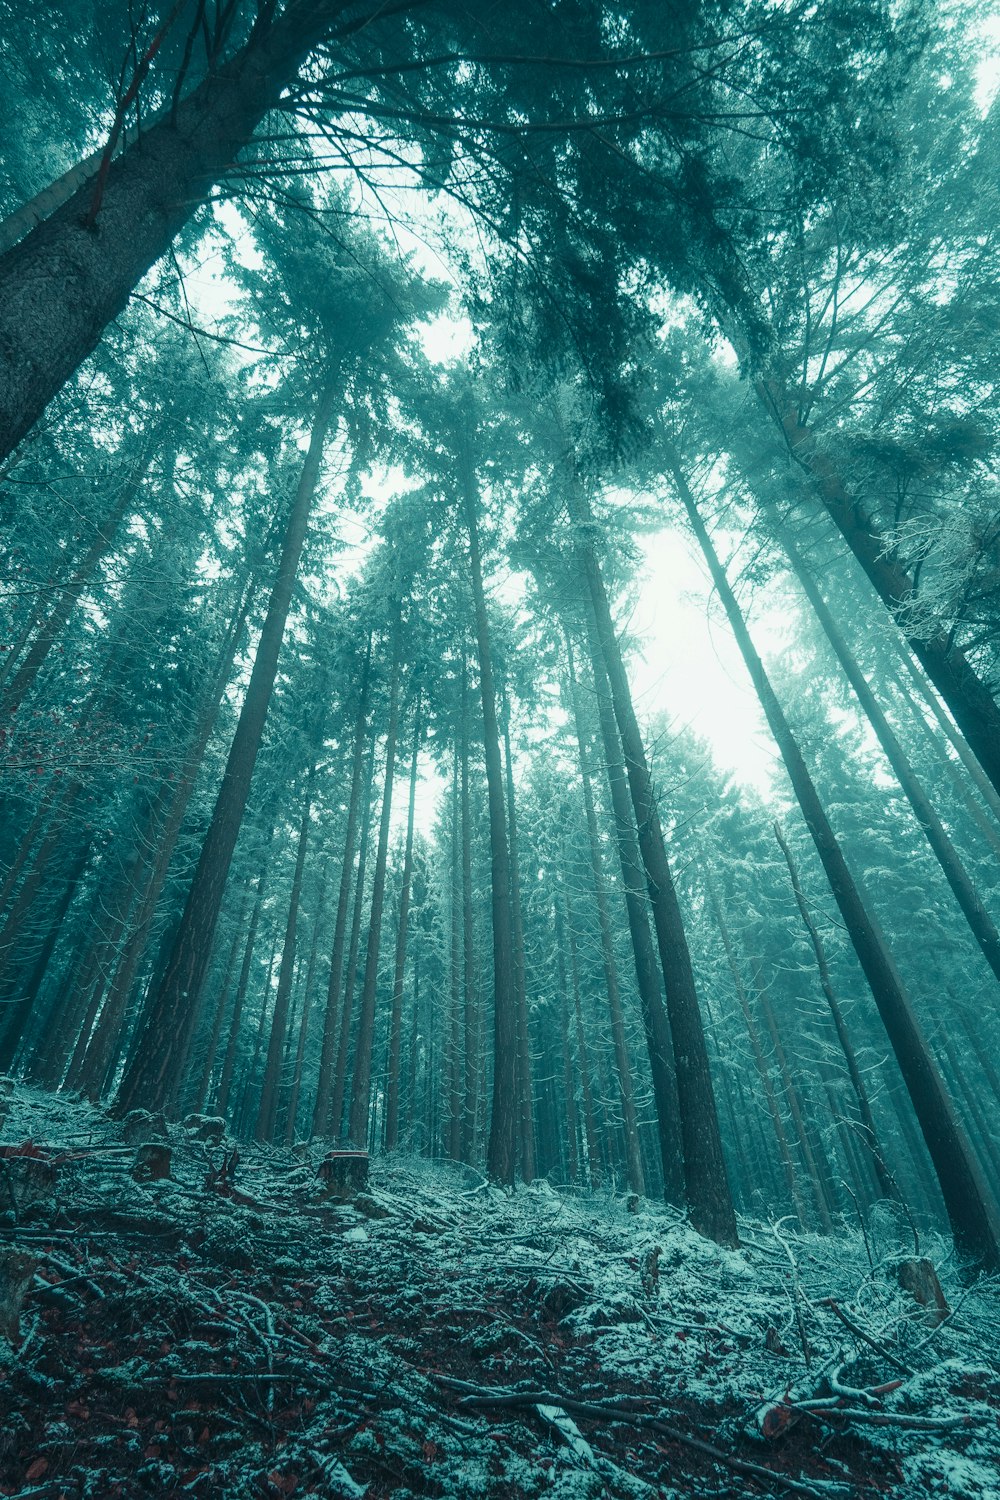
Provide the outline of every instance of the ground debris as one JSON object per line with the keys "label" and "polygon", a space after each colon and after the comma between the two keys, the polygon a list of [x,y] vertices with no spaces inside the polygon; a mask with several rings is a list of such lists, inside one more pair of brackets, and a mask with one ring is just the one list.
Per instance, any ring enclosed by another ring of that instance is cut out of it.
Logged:
{"label": "ground debris", "polygon": [[674,1210],[607,1192],[588,1197],[537,1184],[512,1194],[469,1179],[469,1170],[395,1155],[371,1160],[366,1182],[331,1194],[321,1146],[284,1150],[221,1142],[216,1125],[157,1126],[147,1144],[170,1150],[171,1176],[135,1183],[122,1125],[80,1101],[16,1088],[2,1136],[3,1159],[58,1166],[58,1185],[0,1220],[0,1261],[19,1285],[20,1310],[0,1351],[0,1495],[216,1500],[310,1495],[387,1500],[556,1496],[558,1500],[800,1495],[835,1500],[941,1495],[983,1500],[1000,1492],[996,1286],[987,1280],[963,1287],[941,1244],[924,1247],[951,1311],[935,1325],[895,1277],[899,1246],[873,1265],[860,1235],[794,1238],[785,1227],[743,1223],[741,1250],[724,1250],[698,1237]]}

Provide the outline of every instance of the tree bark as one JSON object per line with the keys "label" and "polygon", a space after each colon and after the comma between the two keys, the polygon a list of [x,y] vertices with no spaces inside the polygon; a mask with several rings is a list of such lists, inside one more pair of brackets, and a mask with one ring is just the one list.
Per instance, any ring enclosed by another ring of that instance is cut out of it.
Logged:
{"label": "tree bark", "polygon": [[343,859],[337,905],[319,1066],[318,1083],[312,1119],[312,1134],[322,1136],[329,1130],[336,1054],[338,1009],[344,968],[345,945],[365,757],[366,732],[371,673],[372,637],[369,631],[361,678],[352,757],[351,785],[348,802]]}
{"label": "tree bark", "polygon": [[310,829],[316,765],[315,758],[308,775],[304,806],[300,826],[278,982],[255,1130],[256,1140],[271,1141],[275,1135],[283,1055],[287,1028],[295,960],[299,907]]}
{"label": "tree bark", "polygon": [[[332,15],[325,7],[294,5],[278,20],[259,19],[243,49],[198,85],[173,115],[156,123],[111,161],[94,218],[94,190],[90,179],[0,258],[0,459],[7,455],[32,427],[50,401],[97,344],[105,327],[123,311],[133,290],[148,270],[167,252],[175,237],[251,138],[257,126],[293,78],[311,45],[323,35]],[[263,19],[273,13],[270,5],[259,12]]]}
{"label": "tree bark", "polygon": [[884,1197],[895,1200],[899,1198],[898,1188],[888,1169],[876,1129],[868,1097],[844,1015],[833,988],[823,944],[804,897],[793,857],[780,825],[774,822],[775,835],[786,861],[797,906],[814,951],[822,990],[831,1013],[839,1043],[844,1056],[861,1123],[861,1134],[868,1152],[876,1180]]}
{"label": "tree bark", "polygon": [[373,739],[369,752],[359,845],[360,850],[355,883],[353,911],[341,1009],[338,1047],[333,1085],[330,1116],[325,1128],[337,1140],[341,1134],[356,983],[371,823],[373,812],[373,791],[375,756],[375,740]]}
{"label": "tree bark", "polygon": [[365,969],[362,988],[349,1113],[349,1139],[359,1149],[367,1148],[371,1097],[371,1076],[378,974],[387,861],[399,719],[399,693],[402,626],[401,606],[397,601],[394,612],[383,799],[373,879]]}
{"label": "tree bark", "polygon": [[392,1150],[398,1146],[403,996],[413,864],[414,824],[419,752],[422,732],[419,698],[416,705],[410,774],[406,837],[401,881],[391,1010],[386,1097],[385,1149]]}
{"label": "tree bark", "polygon": [[874,519],[865,513],[860,500],[849,492],[834,461],[818,443],[812,430],[800,420],[796,404],[775,378],[758,376],[754,382],[757,393],[787,442],[791,456],[807,474],[830,517],[946,704],[995,790],[1000,791],[1000,707],[963,652],[954,645],[943,621],[930,636],[907,628],[906,612],[916,593],[913,582]]}
{"label": "tree bark", "polygon": [[318,397],[308,449],[289,515],[278,571],[256,653],[253,669],[208,832],[163,974],[150,993],[145,1009],[140,1042],[120,1086],[116,1107],[121,1113],[137,1107],[159,1109],[171,1105],[198,1012],[233,851],[238,837],[274,685],[279,655],[313,497],[319,478],[324,441],[335,411],[335,392],[332,380]]}
{"label": "tree bark", "polygon": [[687,483],[678,483],[678,490],[787,770],[798,801],[860,963],[884,1023],[940,1183],[957,1248],[992,1269],[1000,1265],[1000,1215],[920,1028],[886,945],[855,884],[792,731],[776,697]]}
{"label": "tree bark", "polygon": [[268,867],[269,837],[268,844],[257,879],[252,914],[247,932],[227,1042],[215,1105],[218,1114],[227,1115],[234,1076],[237,1049],[241,1032],[243,1013],[249,986],[253,957],[262,910]]}
{"label": "tree bark", "polygon": [[470,449],[471,435],[466,431],[461,441],[461,497],[469,543],[470,566],[482,708],[491,856],[491,902],[494,967],[494,1058],[492,1104],[486,1167],[491,1178],[511,1186],[514,1182],[517,1157],[517,1020],[510,883],[511,875],[490,630],[485,598],[477,510],[479,499]]}
{"label": "tree bark", "polygon": [[893,730],[786,528],[778,526],[777,530],[781,544],[832,648],[862,707],[979,947],[996,978],[1000,981],[1000,934],[987,912],[957,852],[914,771],[902,746]]}
{"label": "tree bark", "polygon": [[695,1229],[722,1244],[738,1243],[735,1214],[728,1182],[702,1022],[680,907],[669,866],[649,769],[593,541],[594,517],[574,471],[567,490],[578,558],[587,595],[592,605],[598,645],[609,682],[613,708],[620,735],[664,978],[678,1092],[687,1206]]}
{"label": "tree bark", "polygon": [[[597,907],[602,956],[624,1125],[628,1184],[631,1191],[644,1196],[645,1189],[633,1085],[615,957],[596,810],[587,751],[587,739],[575,670],[571,639],[566,638],[570,695],[574,719],[595,901]],[[656,982],[655,1006],[660,1005],[659,986]]]}
{"label": "tree bark", "polygon": [[802,1226],[807,1227],[809,1222],[787,1136],[761,1043],[759,1031],[750,1006],[749,998],[736,959],[726,921],[714,887],[709,879],[707,885],[709,901],[718,928],[750,1043],[758,1076],[763,1089],[782,1166],[786,1187]]}
{"label": "tree bark", "polygon": [[505,759],[509,855],[511,875],[510,897],[514,951],[514,976],[517,1016],[519,1137],[522,1175],[525,1181],[532,1182],[537,1174],[531,1047],[527,1001],[523,927],[520,897],[520,878],[512,764],[508,719],[505,715],[503,730],[504,755]]}

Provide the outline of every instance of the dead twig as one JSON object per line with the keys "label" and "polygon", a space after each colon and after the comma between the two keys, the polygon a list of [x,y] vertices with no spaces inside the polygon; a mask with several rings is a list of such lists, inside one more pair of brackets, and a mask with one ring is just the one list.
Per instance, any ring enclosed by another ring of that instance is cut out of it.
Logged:
{"label": "dead twig", "polygon": [[880,1355],[890,1364],[904,1375],[911,1377],[915,1374],[914,1370],[858,1325],[842,1310],[835,1298],[829,1297],[822,1300],[819,1305],[829,1308],[843,1325],[854,1335]]}
{"label": "dead twig", "polygon": [[466,1410],[481,1407],[554,1407],[602,1422],[612,1421],[645,1427],[657,1434],[707,1456],[734,1471],[777,1486],[793,1493],[816,1497],[842,1496],[846,1493],[843,1485],[821,1481],[817,1483],[798,1480],[765,1466],[741,1459],[703,1440],[686,1433],[647,1413],[613,1406],[608,1404],[578,1401],[558,1393],[531,1391],[484,1391],[448,1377],[434,1375],[436,1382],[461,1393],[460,1405]]}

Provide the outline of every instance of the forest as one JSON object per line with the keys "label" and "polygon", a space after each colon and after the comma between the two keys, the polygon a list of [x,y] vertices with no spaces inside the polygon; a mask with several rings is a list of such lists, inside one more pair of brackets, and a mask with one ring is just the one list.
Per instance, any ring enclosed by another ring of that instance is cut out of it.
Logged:
{"label": "forest", "polygon": [[0,1494],[46,1497],[346,1497],[997,1496],[1000,1492],[1000,440],[1000,17],[976,0],[40,0],[0,0]]}

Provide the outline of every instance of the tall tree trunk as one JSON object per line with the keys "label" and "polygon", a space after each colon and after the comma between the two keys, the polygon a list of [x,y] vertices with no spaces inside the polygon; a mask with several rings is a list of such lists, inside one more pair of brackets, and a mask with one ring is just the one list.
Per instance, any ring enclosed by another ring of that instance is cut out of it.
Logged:
{"label": "tall tree trunk", "polygon": [[[572,914],[564,897],[563,927],[567,933],[570,959],[570,973],[577,1047],[583,1101],[584,1131],[591,1189],[600,1185],[602,1172],[596,1125],[591,1071],[583,1017],[577,942],[572,922]],[[561,940],[557,931],[557,942]]]}
{"label": "tall tree trunk", "polygon": [[709,902],[721,937],[726,958],[749,1039],[757,1073],[763,1089],[781,1162],[786,1188],[803,1227],[808,1227],[809,1220],[780,1110],[761,1043],[759,1032],[733,948],[732,942],[719,900],[710,878],[706,877]]}
{"label": "tall tree trunk", "polygon": [[992,1268],[1000,1266],[1000,1212],[984,1179],[969,1142],[926,1043],[886,945],[852,877],[793,734],[756,651],[725,572],[717,556],[690,490],[679,474],[678,489],[766,717],[780,751],[798,801],[860,963],[885,1026],[939,1180],[958,1249]]}
{"label": "tall tree trunk", "polygon": [[844,672],[854,691],[979,946],[995,976],[1000,980],[1000,934],[986,910],[960,858],[912,767],[903,748],[880,706],[787,529],[779,526],[778,535],[795,573]]}
{"label": "tall tree trunk", "polygon": [[227,1041],[215,1104],[216,1112],[221,1115],[227,1115],[234,1076],[237,1050],[242,1027],[242,1019],[250,982],[251,969],[261,915],[263,908],[264,892],[268,870],[269,836],[267,849],[262,861],[256,884],[254,903],[245,943]]}
{"label": "tall tree trunk", "polygon": [[833,1228],[831,1210],[834,1206],[828,1194],[829,1175],[821,1164],[804,1111],[800,1092],[788,1061],[778,1024],[765,987],[755,982],[756,994],[770,1041],[799,1150],[810,1185],[822,1232],[829,1234]]}
{"label": "tall tree trunk", "polygon": [[303,995],[292,1081],[289,1096],[284,1131],[284,1144],[291,1147],[295,1138],[311,1014],[315,975],[318,961],[322,914],[325,910],[325,898],[328,882],[330,861],[328,855],[323,865],[316,902],[312,937],[303,988]]}
{"label": "tall tree trunk", "polygon": [[299,907],[310,830],[316,767],[315,757],[308,776],[300,826],[278,982],[255,1130],[256,1140],[271,1141],[275,1137],[283,1055],[285,1044],[295,960]]}
{"label": "tall tree trunk", "polygon": [[567,1158],[568,1180],[576,1184],[579,1174],[578,1137],[579,1129],[569,1025],[569,994],[565,956],[565,939],[558,894],[553,901],[553,910],[556,939],[555,946],[557,989],[559,999],[564,1102],[566,1121]]}
{"label": "tall tree trunk", "polygon": [[288,519],[278,571],[256,653],[253,670],[208,831],[183,912],[162,975],[146,1000],[140,1041],[120,1085],[116,1108],[123,1112],[136,1107],[163,1108],[172,1103],[198,1011],[232,856],[240,829],[276,675],[278,659],[313,498],[320,473],[324,441],[335,411],[335,390],[331,380],[318,397],[308,449]]}
{"label": "tall tree trunk", "polygon": [[[61,934],[61,930],[90,857],[91,849],[91,837],[87,834],[80,844],[64,877],[64,887],[53,909],[48,913],[45,937],[32,965],[18,985],[19,993],[15,1003],[5,1005],[7,1023],[0,1044],[0,1073],[9,1072],[13,1065],[23,1036],[33,1009],[36,1005],[48,966]],[[4,994],[3,1001],[8,1001],[8,995]]]}
{"label": "tall tree trunk", "polygon": [[86,1069],[96,1096],[103,1093],[111,1083],[118,1059],[123,1024],[134,981],[144,956],[176,845],[231,674],[235,656],[256,590],[256,580],[251,576],[226,637],[187,752],[183,761],[165,820],[158,833],[156,856],[129,935],[119,956],[117,966],[88,1049]]}
{"label": "tall tree trunk", "polygon": [[[361,678],[352,755],[352,766],[343,859],[334,927],[331,961],[319,1064],[318,1083],[312,1118],[312,1134],[322,1136],[328,1131],[330,1122],[337,1037],[338,1006],[343,976],[347,926],[365,758],[366,733],[371,673],[372,637],[369,631]],[[370,802],[370,784],[366,798]]]}
{"label": "tall tree trunk", "polygon": [[491,856],[491,902],[494,967],[494,1042],[492,1107],[487,1152],[487,1167],[490,1177],[509,1186],[514,1183],[517,1155],[517,1013],[514,968],[514,944],[510,892],[511,877],[490,629],[485,598],[477,511],[479,500],[470,448],[471,434],[466,431],[461,442],[463,511],[469,540],[470,566],[482,708]]}
{"label": "tall tree trunk", "polygon": [[383,799],[373,879],[365,969],[362,987],[349,1116],[349,1138],[357,1148],[367,1148],[371,1097],[371,1077],[379,958],[398,731],[400,666],[402,626],[401,605],[396,603],[393,627]]}
{"label": "tall tree trunk", "polygon": [[333,1084],[330,1116],[325,1130],[338,1140],[341,1134],[349,1054],[364,901],[370,830],[374,807],[373,792],[375,753],[374,737],[369,751],[359,844],[359,860],[356,874],[352,920],[341,1009],[339,1037]]}
{"label": "tall tree trunk", "polygon": [[[932,634],[907,628],[907,616],[916,594],[914,583],[875,519],[865,511],[861,498],[851,493],[837,465],[800,416],[796,401],[773,374],[756,377],[754,383],[760,400],[777,425],[793,459],[807,475],[838,530],[940,694],[996,791],[1000,791],[1000,707],[963,652],[955,646],[944,622],[938,622]],[[748,344],[733,319],[727,319],[727,331],[743,353]]]}
{"label": "tall tree trunk", "polygon": [[774,832],[787,864],[798,910],[814,951],[822,990],[832,1017],[839,1044],[843,1053],[861,1124],[860,1133],[869,1154],[874,1175],[883,1196],[890,1199],[899,1199],[898,1189],[886,1163],[884,1153],[877,1134],[868,1096],[843,1012],[833,988],[823,943],[804,897],[796,865],[780,825],[775,821]]}
{"label": "tall tree trunk", "polygon": [[324,34],[337,10],[296,4],[273,21],[274,7],[264,6],[244,48],[229,61],[215,69],[170,116],[153,125],[111,162],[96,203],[94,184],[89,180],[0,258],[0,459],[10,452],[98,342],[106,326],[123,311],[133,290],[148,270],[169,250],[172,241],[251,138],[262,117],[274,107],[312,45]]}
{"label": "tall tree trunk", "polygon": [[204,1110],[214,1069],[231,991],[231,985],[242,938],[245,931],[245,921],[250,893],[245,891],[235,926],[232,940],[218,988],[218,996],[209,1034],[206,1040],[205,1053],[201,1072],[192,1101],[192,1109],[198,1113]]}
{"label": "tall tree trunk", "polygon": [[401,1059],[402,1013],[408,928],[412,881],[414,826],[419,752],[422,730],[419,696],[415,713],[404,858],[401,881],[390,1023],[386,1099],[385,1149],[392,1150],[398,1145]]}
{"label": "tall tree trunk", "polygon": [[462,840],[464,832],[461,820],[460,775],[460,759],[466,743],[465,713],[466,709],[465,663],[463,658],[462,668],[461,729],[454,739],[452,762],[450,822],[449,991],[447,1072],[449,1105],[448,1126],[448,1156],[454,1160],[472,1161],[473,1130],[464,1131],[465,1082],[472,1077],[463,1040],[461,1009],[462,983],[461,947],[462,913]]}
{"label": "tall tree trunk", "polygon": [[920,699],[929,707],[934,718],[949,743],[954,747],[959,758],[996,820],[1000,823],[1000,794],[984,772],[961,730],[955,726],[942,709],[938,696],[912,658],[904,643],[899,641],[899,658]]}
{"label": "tall tree trunk", "polygon": [[592,606],[595,628],[621,741],[664,978],[678,1092],[687,1206],[695,1229],[722,1244],[738,1243],[735,1214],[727,1177],[702,1021],[680,906],[671,875],[650,773],[592,537],[596,525],[589,501],[572,472],[567,492],[577,552],[587,596]]}
{"label": "tall tree trunk", "polygon": [[468,679],[463,648],[460,793],[461,837],[461,876],[462,990],[464,1005],[462,1021],[464,1040],[462,1100],[461,1159],[470,1164],[475,1161],[482,1093],[480,1086],[480,1007],[476,976],[472,876],[472,820],[470,790],[470,748],[468,695]]}
{"label": "tall tree trunk", "polygon": [[[588,737],[584,723],[571,642],[567,635],[568,671],[588,838],[591,870],[601,943],[601,949],[624,1126],[628,1185],[632,1192],[645,1195],[645,1186],[633,1086],[617,972],[595,803],[587,750]],[[660,1004],[658,981],[656,985],[655,1006]]]}
{"label": "tall tree trunk", "polygon": [[534,1098],[529,1021],[527,1003],[524,940],[520,895],[520,877],[512,763],[508,718],[505,714],[503,732],[506,778],[509,854],[511,877],[511,909],[514,946],[514,973],[517,1014],[519,1132],[522,1176],[530,1183],[537,1176],[534,1113]]}

